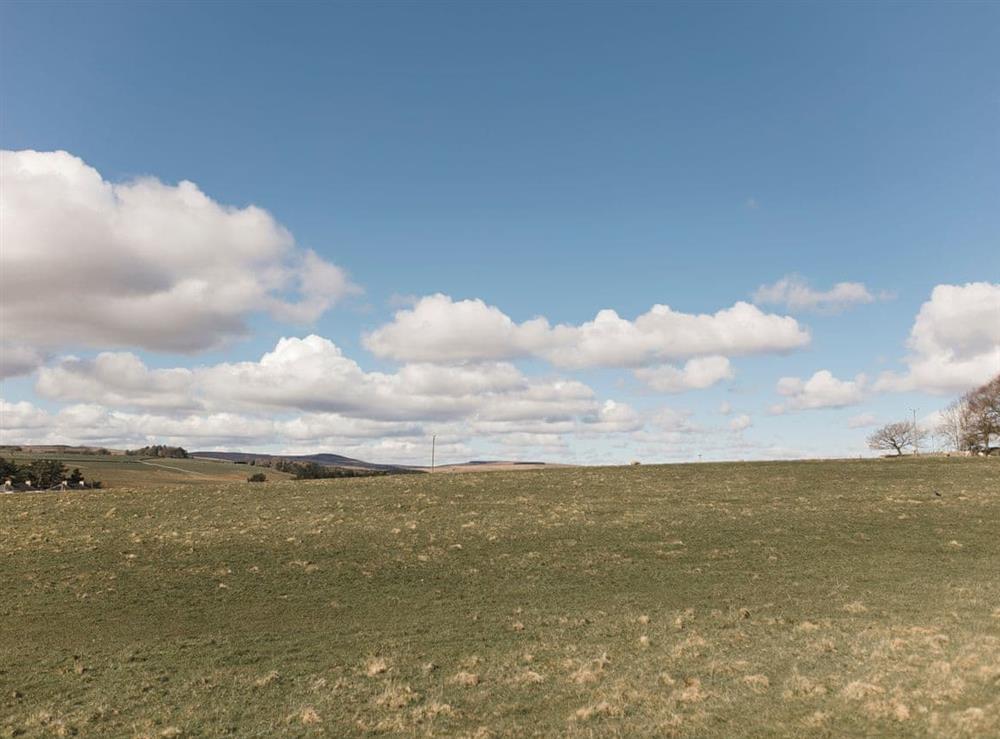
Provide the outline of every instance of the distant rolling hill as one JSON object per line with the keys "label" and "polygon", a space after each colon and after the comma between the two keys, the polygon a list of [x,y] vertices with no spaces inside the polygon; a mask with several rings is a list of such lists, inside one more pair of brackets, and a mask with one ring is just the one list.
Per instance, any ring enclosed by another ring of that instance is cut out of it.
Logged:
{"label": "distant rolling hill", "polygon": [[207,459],[216,459],[239,463],[248,463],[253,460],[268,460],[272,462],[283,460],[298,462],[312,462],[325,466],[367,470],[392,472],[413,471],[413,468],[396,465],[387,465],[371,463],[337,454],[325,453],[309,455],[277,455],[256,453],[197,451],[189,454],[193,457]]}

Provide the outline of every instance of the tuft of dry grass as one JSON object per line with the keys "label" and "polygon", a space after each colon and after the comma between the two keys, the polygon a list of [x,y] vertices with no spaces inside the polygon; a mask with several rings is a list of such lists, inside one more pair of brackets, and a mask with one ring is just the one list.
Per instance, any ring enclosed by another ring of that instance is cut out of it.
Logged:
{"label": "tuft of dry grass", "polygon": [[695,677],[690,677],[685,679],[684,687],[677,690],[673,693],[673,698],[682,703],[700,703],[708,698],[708,694],[702,689],[701,680]]}
{"label": "tuft of dry grass", "polygon": [[465,687],[473,687],[480,684],[480,675],[463,670],[455,674],[452,679],[452,683]]}
{"label": "tuft of dry grass", "polygon": [[802,675],[795,671],[785,684],[785,689],[782,695],[785,700],[802,699],[812,699],[827,695],[827,688],[823,683],[807,676]]}
{"label": "tuft of dry grass", "polygon": [[398,710],[404,708],[419,699],[419,695],[414,692],[409,685],[403,685],[389,684],[380,695],[376,697],[376,704],[380,706],[394,710]]}
{"label": "tuft of dry grass", "polygon": [[524,685],[530,685],[542,683],[546,679],[539,673],[530,669],[526,669],[516,674],[513,680],[515,684]]}
{"label": "tuft of dry grass", "polygon": [[595,704],[577,709],[572,718],[578,721],[588,721],[596,717],[603,717],[622,716],[623,712],[621,708],[612,706],[612,704],[603,700]]}
{"label": "tuft of dry grass", "polygon": [[605,668],[610,664],[610,660],[605,652],[601,657],[579,667],[570,675],[570,679],[573,683],[580,684],[592,684],[598,682],[603,675]]}
{"label": "tuft of dry grass", "polygon": [[266,687],[275,683],[281,678],[277,671],[273,670],[255,680],[254,685],[259,688]]}
{"label": "tuft of dry grass", "polygon": [[417,723],[428,722],[432,722],[440,716],[451,717],[457,715],[454,709],[450,704],[435,700],[431,700],[413,709],[412,714],[413,721]]}
{"label": "tuft of dry grass", "polygon": [[770,680],[766,675],[760,674],[751,674],[743,677],[742,682],[755,692],[760,693],[766,692],[770,686]]}
{"label": "tuft of dry grass", "polygon": [[882,694],[885,692],[883,688],[871,683],[860,681],[853,681],[848,684],[840,691],[840,696],[848,700],[858,701]]}
{"label": "tuft of dry grass", "polygon": [[371,656],[365,662],[363,668],[367,676],[374,677],[384,674],[389,670],[389,662],[384,657],[378,656]]}
{"label": "tuft of dry grass", "polygon": [[322,719],[314,707],[309,706],[304,708],[299,715],[299,721],[304,725],[313,725],[321,723]]}

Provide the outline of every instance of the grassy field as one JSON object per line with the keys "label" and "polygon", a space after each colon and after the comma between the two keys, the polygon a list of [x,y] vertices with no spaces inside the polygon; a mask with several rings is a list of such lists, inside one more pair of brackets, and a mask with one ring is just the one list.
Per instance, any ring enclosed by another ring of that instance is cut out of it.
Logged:
{"label": "grassy field", "polygon": [[292,479],[291,475],[274,470],[235,464],[231,462],[192,458],[188,459],[157,458],[119,455],[93,455],[73,453],[50,453],[0,452],[0,456],[11,459],[20,464],[26,464],[38,459],[54,459],[63,463],[68,469],[79,468],[87,480],[100,480],[104,488],[143,487],[183,483],[216,485],[221,482],[246,481],[247,477],[255,472],[263,472],[269,480],[281,480]]}
{"label": "grassy field", "polygon": [[430,475],[265,484],[200,485],[58,494],[0,495],[0,736],[270,736],[391,734],[490,736],[1000,736],[1000,463],[993,459],[941,459],[721,464]]}

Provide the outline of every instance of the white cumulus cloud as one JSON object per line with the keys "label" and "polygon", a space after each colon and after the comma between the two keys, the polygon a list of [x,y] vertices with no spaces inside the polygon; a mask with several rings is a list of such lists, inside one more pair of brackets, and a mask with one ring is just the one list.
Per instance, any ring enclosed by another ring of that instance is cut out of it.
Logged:
{"label": "white cumulus cloud", "polygon": [[629,405],[611,400],[606,400],[600,408],[597,413],[582,419],[588,431],[601,433],[614,432],[629,432],[636,431],[643,427],[645,421],[640,414]]}
{"label": "white cumulus cloud", "polygon": [[164,369],[150,369],[134,354],[127,352],[103,352],[93,359],[80,359],[76,357],[65,357],[55,365],[41,368],[36,383],[36,390],[40,395],[54,400],[79,401],[110,406],[126,406],[142,408],[188,409],[199,407],[191,396],[194,373],[186,368]]}
{"label": "white cumulus cloud", "polygon": [[463,365],[408,364],[391,373],[365,371],[328,339],[312,335],[302,338],[283,338],[257,361],[225,363],[194,368],[150,369],[136,356],[126,352],[99,354],[93,361],[69,357],[40,371],[35,390],[43,397],[70,402],[95,403],[128,408],[218,411],[255,411],[329,413],[372,420],[393,421],[473,418],[503,420],[568,418],[597,412],[598,405],[591,387],[573,379],[528,377],[510,363],[485,362]]}
{"label": "white cumulus cloud", "polygon": [[634,370],[635,377],[652,389],[664,393],[675,393],[695,389],[707,388],[723,380],[732,378],[734,374],[729,358],[721,356],[707,356],[690,359],[680,368],[670,365],[662,365]]}
{"label": "white cumulus cloud", "polygon": [[541,316],[518,324],[497,308],[477,299],[454,301],[451,297],[439,294],[422,298],[412,307],[397,311],[393,321],[365,335],[365,346],[378,356],[402,361],[443,362],[509,359],[534,356],[564,368],[615,367],[642,367],[672,359],[713,355],[727,356],[760,353],[786,352],[806,345],[811,337],[792,317],[769,314],[743,301],[713,314],[690,314],[676,311],[665,305],[656,305],[632,321],[621,317],[612,309],[601,310],[593,320],[579,325],[560,324],[553,326]]}
{"label": "white cumulus cloud", "polygon": [[310,322],[346,295],[357,290],[342,269],[295,245],[292,235],[266,211],[253,205],[240,208],[217,203],[188,180],[173,186],[149,177],[119,183],[107,182],[97,170],[67,152],[4,151],[0,153],[3,183],[0,201],[5,226],[0,283],[5,339],[35,346],[139,347],[152,350],[191,352],[210,348],[229,338],[245,335],[248,316],[264,311],[283,321]]}
{"label": "white cumulus cloud", "polygon": [[791,410],[801,410],[844,407],[857,404],[863,400],[867,381],[865,375],[860,374],[853,380],[841,380],[835,377],[827,370],[819,370],[807,380],[795,377],[782,377],[777,384],[777,392],[788,399],[785,402],[772,407],[771,412],[776,414]]}
{"label": "white cumulus cloud", "polygon": [[934,288],[929,299],[922,305],[911,330],[907,344],[910,352],[904,361],[909,366],[906,374],[885,373],[878,379],[875,389],[901,391],[917,390],[937,394],[958,394],[984,383],[1000,372],[1000,283],[977,282],[960,285],[939,285]]}

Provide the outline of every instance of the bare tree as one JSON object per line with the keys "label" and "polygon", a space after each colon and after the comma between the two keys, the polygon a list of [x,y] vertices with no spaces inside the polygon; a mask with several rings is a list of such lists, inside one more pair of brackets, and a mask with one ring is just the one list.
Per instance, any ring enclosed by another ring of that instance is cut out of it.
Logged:
{"label": "bare tree", "polygon": [[947,447],[959,451],[965,451],[969,449],[968,439],[970,422],[969,406],[964,397],[954,401],[940,413],[940,421],[935,430],[935,435],[944,441]]}
{"label": "bare tree", "polygon": [[991,441],[994,436],[1000,436],[1000,373],[990,381],[963,396],[962,401],[967,410],[967,425],[965,439],[968,448],[974,451],[981,451],[988,454],[991,450]]}
{"label": "bare tree", "polygon": [[941,420],[935,431],[936,435],[941,438],[951,447],[959,451],[990,452],[994,436],[1000,436],[1000,374],[987,383],[968,392],[956,400],[941,412]]}
{"label": "bare tree", "polygon": [[925,432],[910,421],[902,421],[888,424],[880,428],[870,435],[868,439],[868,444],[871,449],[885,451],[895,451],[898,456],[902,456],[904,448],[914,446],[925,436]]}

